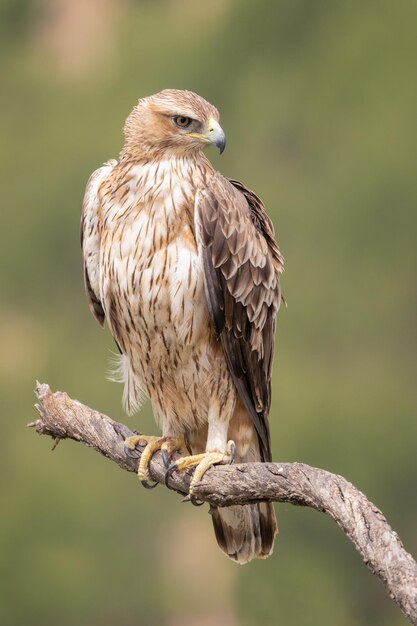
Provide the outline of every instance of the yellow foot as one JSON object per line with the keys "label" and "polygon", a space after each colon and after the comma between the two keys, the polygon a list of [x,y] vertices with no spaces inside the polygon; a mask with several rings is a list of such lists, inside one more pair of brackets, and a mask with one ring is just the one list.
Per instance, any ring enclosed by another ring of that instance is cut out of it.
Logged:
{"label": "yellow foot", "polygon": [[130,450],[134,450],[138,444],[147,444],[141,456],[138,468],[138,478],[146,488],[154,488],[158,483],[152,485],[148,482],[150,477],[149,472],[149,465],[152,457],[157,451],[161,450],[164,464],[167,469],[169,466],[169,459],[173,452],[178,451],[184,454],[187,449],[183,437],[163,437],[140,435],[136,435],[125,439],[125,446]]}
{"label": "yellow foot", "polygon": [[222,452],[214,451],[190,456],[186,456],[179,459],[168,468],[165,477],[165,483],[168,487],[168,481],[174,471],[185,471],[195,466],[195,470],[190,485],[189,496],[184,500],[191,500],[192,504],[197,504],[197,501],[193,495],[193,488],[195,484],[201,480],[207,470],[215,464],[223,464],[232,463],[234,459],[236,448],[235,443],[230,440],[227,444],[226,451]]}

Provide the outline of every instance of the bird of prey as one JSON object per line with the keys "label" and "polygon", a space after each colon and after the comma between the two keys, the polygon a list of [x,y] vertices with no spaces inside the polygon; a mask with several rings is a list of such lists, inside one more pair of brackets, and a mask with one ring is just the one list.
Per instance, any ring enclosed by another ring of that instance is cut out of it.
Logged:
{"label": "bird of prey", "polygon": [[[143,395],[149,399],[162,436],[139,435],[125,440],[131,450],[140,440],[148,443],[139,463],[138,476],[148,486],[150,458],[161,449],[168,475],[195,466],[190,492],[193,497],[193,486],[213,463],[271,461],[268,413],[270,408],[275,322],[281,299],[279,278],[284,260],[275,241],[273,226],[260,199],[241,183],[227,178],[216,171],[202,152],[210,144],[224,151],[225,139],[216,107],[191,91],[168,89],[139,101],[124,123],[125,141],[118,160],[110,160],[92,174],[87,184],[83,206],[81,230],[85,285],[91,311],[101,325],[106,321],[120,351],[118,377],[124,384],[123,402],[129,415],[138,409]],[[210,509],[218,545],[232,559],[242,564],[257,558],[265,558],[272,552],[277,525],[272,503],[263,503]],[[182,456],[170,466],[172,452],[179,451]]]}

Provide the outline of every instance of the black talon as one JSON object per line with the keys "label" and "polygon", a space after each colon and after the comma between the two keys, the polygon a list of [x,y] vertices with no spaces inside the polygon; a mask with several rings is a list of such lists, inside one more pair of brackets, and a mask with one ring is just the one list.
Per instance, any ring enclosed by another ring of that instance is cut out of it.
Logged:
{"label": "black talon", "polygon": [[153,484],[150,483],[146,480],[142,480],[140,481],[144,488],[149,489],[153,489],[160,483],[156,482]]}
{"label": "black talon", "polygon": [[172,475],[175,470],[176,472],[177,466],[177,464],[175,463],[171,463],[173,464],[169,465],[165,473],[164,481],[166,486],[169,487],[168,480]]}
{"label": "black talon", "polygon": [[189,494],[182,499],[182,501],[183,503],[190,502],[195,506],[202,506],[204,503],[204,501],[198,501],[194,496],[189,493]]}
{"label": "black talon", "polygon": [[163,462],[165,469],[168,469],[170,465],[167,451],[164,449],[162,449],[161,453]]}
{"label": "black talon", "polygon": [[198,506],[198,507],[203,505],[204,503],[204,501],[199,501],[196,497],[191,494],[189,494],[189,499],[193,506]]}
{"label": "black talon", "polygon": [[231,445],[230,456],[231,457],[229,463],[230,464],[232,464],[234,461],[236,453],[236,446],[234,442],[233,441]]}
{"label": "black talon", "polygon": [[135,458],[135,459],[139,457],[139,453],[137,449],[135,448],[131,448],[125,444],[124,445],[124,451],[127,456],[131,458]]}

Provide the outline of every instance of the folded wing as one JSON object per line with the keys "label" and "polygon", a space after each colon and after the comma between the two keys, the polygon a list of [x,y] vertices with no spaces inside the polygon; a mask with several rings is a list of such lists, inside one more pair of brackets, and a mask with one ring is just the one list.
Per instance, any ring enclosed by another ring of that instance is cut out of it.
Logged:
{"label": "folded wing", "polygon": [[196,200],[196,236],[203,261],[207,302],[217,335],[221,341],[229,368],[239,394],[253,421],[258,435],[262,459],[268,462],[271,458],[268,418],[271,399],[271,371],[274,348],[275,319],[281,300],[279,275],[283,268],[283,258],[275,241],[273,226],[259,198],[240,183],[226,178],[216,173],[206,188],[199,191]]}
{"label": "folded wing", "polygon": [[85,288],[91,312],[102,327],[104,325],[105,317],[103,306],[100,300],[99,281],[100,239],[99,220],[100,198],[99,191],[100,187],[104,181],[109,175],[116,161],[111,160],[93,173],[88,180],[84,196],[81,219],[81,243],[83,259],[84,278]]}

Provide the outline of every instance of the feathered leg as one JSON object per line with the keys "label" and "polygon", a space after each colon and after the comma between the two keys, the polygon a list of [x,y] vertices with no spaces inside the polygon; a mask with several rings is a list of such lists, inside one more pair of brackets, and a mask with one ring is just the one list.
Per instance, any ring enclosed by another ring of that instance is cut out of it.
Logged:
{"label": "feathered leg", "polygon": [[[224,508],[211,507],[210,511],[217,541],[220,548],[232,559],[241,564],[245,564],[256,558],[264,559],[272,553],[275,537],[278,531],[276,518],[273,503],[265,502],[260,502],[255,504],[241,506],[237,505]],[[238,400],[230,426],[229,434],[236,442],[236,462],[252,462],[261,460],[257,435],[251,419],[240,401]]]}

